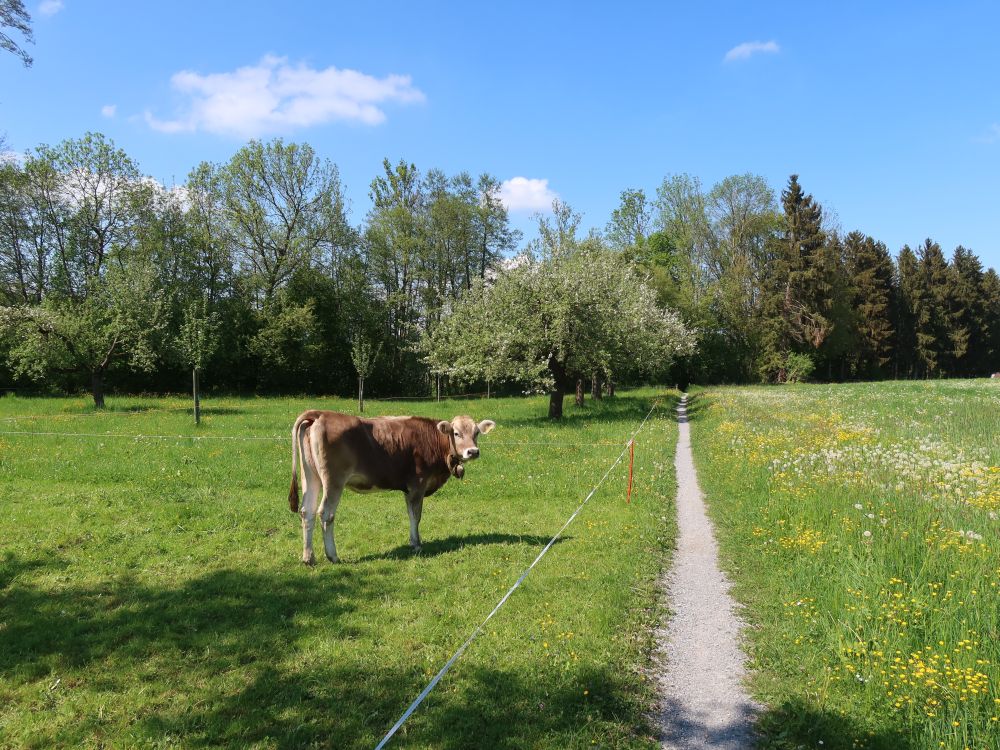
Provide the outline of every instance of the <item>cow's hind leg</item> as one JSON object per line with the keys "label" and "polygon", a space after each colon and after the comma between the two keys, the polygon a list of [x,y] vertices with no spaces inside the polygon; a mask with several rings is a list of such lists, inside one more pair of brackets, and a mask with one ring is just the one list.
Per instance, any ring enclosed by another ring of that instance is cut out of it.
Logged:
{"label": "cow's hind leg", "polygon": [[303,461],[303,468],[306,475],[306,480],[300,512],[303,534],[303,547],[302,562],[307,565],[315,565],[312,540],[317,510],[317,500],[321,484],[319,476],[310,465],[308,461]]}
{"label": "cow's hind leg", "polygon": [[419,532],[419,526],[421,518],[424,495],[423,491],[411,491],[406,497],[408,511],[410,523],[410,544],[413,549],[418,552],[421,550],[421,542]]}
{"label": "cow's hind leg", "polygon": [[334,563],[339,562],[334,535],[334,524],[336,512],[343,492],[343,486],[332,486],[325,484],[323,498],[320,505],[320,516],[322,524],[325,553],[328,559]]}

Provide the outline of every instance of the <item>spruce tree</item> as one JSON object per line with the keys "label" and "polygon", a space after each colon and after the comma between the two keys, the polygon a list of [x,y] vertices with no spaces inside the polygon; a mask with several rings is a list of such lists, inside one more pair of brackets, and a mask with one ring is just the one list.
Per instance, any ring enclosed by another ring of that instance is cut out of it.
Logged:
{"label": "spruce tree", "polygon": [[977,374],[990,374],[984,372],[988,367],[986,360],[986,301],[983,288],[983,270],[980,260],[968,249],[958,245],[949,268],[949,281],[947,290],[948,318],[948,330],[955,362],[954,375],[968,377]]}
{"label": "spruce tree", "polygon": [[816,255],[812,271],[816,281],[816,294],[813,304],[827,323],[827,333],[817,349],[816,358],[817,371],[824,373],[829,380],[846,378],[850,353],[857,350],[859,344],[849,276],[847,268],[844,243],[837,232],[829,232],[825,242]]}
{"label": "spruce tree", "polygon": [[781,383],[786,380],[786,363],[788,355],[795,352],[815,352],[831,331],[831,321],[824,314],[832,295],[832,281],[830,277],[830,263],[823,258],[825,236],[822,227],[822,208],[810,195],[806,195],[799,184],[797,175],[791,175],[787,188],[782,193],[784,228],[774,244],[762,310],[765,328],[763,339],[762,375]]}
{"label": "spruce tree", "polygon": [[885,245],[856,230],[848,235],[845,242],[845,257],[851,285],[852,303],[860,346],[856,352],[857,375],[870,378],[885,375],[885,368],[892,359],[894,334],[893,313],[894,278],[892,261]]}
{"label": "spruce tree", "polygon": [[918,292],[918,261],[916,255],[909,246],[904,246],[900,252],[897,262],[893,322],[896,334],[893,347],[896,353],[894,377],[914,377],[917,373],[916,342],[916,325],[915,302]]}
{"label": "spruce tree", "polygon": [[985,358],[985,367],[984,374],[1000,372],[1000,277],[994,269],[989,269],[983,276],[982,286],[984,302]]}
{"label": "spruce tree", "polygon": [[947,262],[939,245],[928,238],[918,250],[918,262],[916,292],[913,302],[915,319],[916,351],[923,374],[928,377],[944,375],[954,362],[955,339],[956,333],[949,331],[948,291],[949,271]]}

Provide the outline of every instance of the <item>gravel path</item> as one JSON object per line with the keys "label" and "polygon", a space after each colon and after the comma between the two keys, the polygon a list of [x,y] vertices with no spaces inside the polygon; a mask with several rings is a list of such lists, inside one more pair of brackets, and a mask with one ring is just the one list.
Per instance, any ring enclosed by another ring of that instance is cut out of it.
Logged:
{"label": "gravel path", "polygon": [[658,634],[665,667],[659,678],[662,701],[658,718],[664,748],[728,750],[744,750],[753,746],[752,722],[759,708],[749,697],[742,686],[745,656],[739,646],[741,622],[734,612],[734,603],[728,592],[730,583],[718,567],[717,548],[711,523],[707,516],[692,457],[685,396],[678,407],[679,433],[675,462],[678,490],[677,500],[679,535],[672,569],[661,582],[666,591],[673,618]]}

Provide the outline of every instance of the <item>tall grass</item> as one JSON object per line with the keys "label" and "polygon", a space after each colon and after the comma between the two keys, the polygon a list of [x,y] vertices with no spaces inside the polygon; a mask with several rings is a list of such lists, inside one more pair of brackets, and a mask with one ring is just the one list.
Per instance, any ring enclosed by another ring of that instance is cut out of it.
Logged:
{"label": "tall grass", "polygon": [[997,748],[1000,735],[1000,642],[998,513],[1000,509],[1000,387],[983,380],[772,388],[715,388],[699,394],[692,410],[696,459],[739,598],[748,605],[754,692],[771,707],[761,720],[764,748]]}
{"label": "tall grass", "polygon": [[[0,399],[0,432],[69,432],[79,436],[0,435],[0,747],[372,747],[461,642],[484,617],[611,464],[658,394],[647,389],[569,410],[562,425],[545,420],[546,402],[539,398],[408,404],[368,403],[371,413],[416,413],[448,419],[459,413],[496,420],[498,428],[480,441],[483,457],[425,503],[420,556],[409,551],[405,504],[400,493],[346,494],[336,518],[341,565],[301,566],[300,524],[285,502],[290,474],[290,427],[297,413],[308,406],[353,411],[353,402],[330,399],[228,399],[205,402],[202,426],[195,428],[185,399],[112,398],[105,413],[95,413],[84,399]],[[509,747],[654,747],[645,716],[654,698],[644,672],[658,611],[655,581],[673,537],[674,393],[668,395],[638,438],[633,502],[626,506],[624,463],[397,736],[394,745],[410,748]],[[226,436],[278,439],[225,440]]]}

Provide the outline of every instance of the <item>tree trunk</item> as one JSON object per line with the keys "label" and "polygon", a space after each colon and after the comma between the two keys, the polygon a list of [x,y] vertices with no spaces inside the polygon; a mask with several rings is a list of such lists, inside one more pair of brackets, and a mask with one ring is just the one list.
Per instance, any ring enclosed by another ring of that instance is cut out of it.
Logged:
{"label": "tree trunk", "polygon": [[550,393],[549,417],[552,419],[561,419],[563,414],[563,398],[567,388],[572,382],[568,376],[564,365],[558,360],[554,356],[550,356],[548,366],[553,379],[553,389]]}
{"label": "tree trunk", "polygon": [[550,419],[557,420],[561,419],[563,414],[563,405],[564,391],[561,386],[556,386],[556,389],[550,392],[549,414],[548,415]]}
{"label": "tree trunk", "polygon": [[613,380],[609,380],[607,385],[608,397],[615,397],[615,384]]}
{"label": "tree trunk", "polygon": [[364,378],[360,376],[358,378],[358,394],[359,412],[363,413],[364,405]]}
{"label": "tree trunk", "polygon": [[603,386],[599,372],[594,372],[592,376],[591,391],[592,398],[596,400],[601,400],[603,396],[602,389],[603,391]]}
{"label": "tree trunk", "polygon": [[578,378],[576,382],[576,387],[575,400],[576,406],[581,407],[584,405],[584,393],[583,382],[582,378]]}
{"label": "tree trunk", "polygon": [[92,393],[96,410],[97,409],[104,409],[105,405],[104,392],[103,373],[99,371],[92,372]]}
{"label": "tree trunk", "polygon": [[194,416],[196,425],[200,424],[200,393],[199,372],[198,368],[193,368],[192,373],[193,398],[194,406]]}

